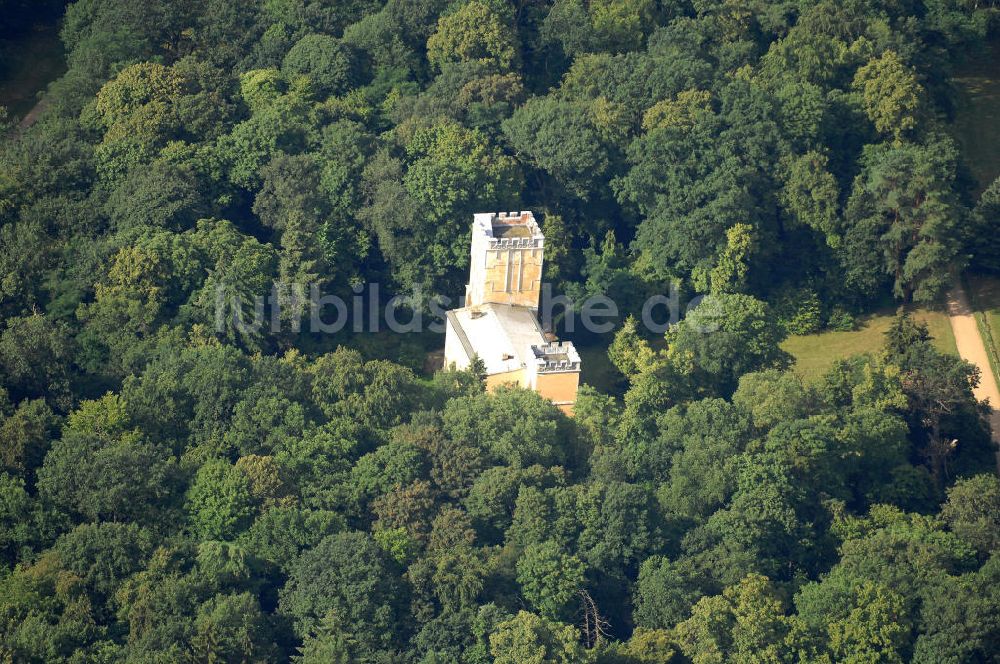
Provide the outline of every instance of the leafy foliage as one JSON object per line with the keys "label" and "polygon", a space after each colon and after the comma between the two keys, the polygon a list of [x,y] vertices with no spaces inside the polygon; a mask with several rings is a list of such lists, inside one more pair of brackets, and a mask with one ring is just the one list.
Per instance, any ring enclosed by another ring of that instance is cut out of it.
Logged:
{"label": "leafy foliage", "polygon": [[[68,70],[48,87],[36,123],[0,137],[0,660],[22,662],[624,662],[986,662],[1000,653],[1000,486],[974,367],[936,350],[926,330],[902,314],[877,353],[841,360],[816,384],[802,384],[779,345],[786,334],[846,325],[886,300],[934,302],[961,266],[996,269],[1000,183],[971,200],[960,155],[944,124],[953,109],[948,81],[955,64],[980,55],[997,2],[775,2],[611,0],[266,0],[244,3],[75,0],[60,20]],[[572,419],[534,392],[512,387],[486,391],[478,371],[422,372],[425,353],[440,346],[438,336],[308,332],[309,307],[283,289],[277,331],[255,305],[276,283],[312,285],[350,299],[366,283],[380,283],[387,298],[410,290],[406,314],[429,316],[465,283],[472,212],[536,209],[546,235],[546,276],[573,297],[610,296],[624,314],[607,354],[616,369],[608,393],[582,386]],[[644,299],[672,283],[683,300],[703,295],[661,339],[649,338],[638,323]],[[1,35],[62,11],[61,3],[4,3]]]}

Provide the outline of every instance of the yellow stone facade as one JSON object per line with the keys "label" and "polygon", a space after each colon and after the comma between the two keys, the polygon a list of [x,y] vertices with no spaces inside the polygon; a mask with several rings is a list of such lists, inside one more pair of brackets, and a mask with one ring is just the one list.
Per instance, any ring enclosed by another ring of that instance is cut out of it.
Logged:
{"label": "yellow stone facade", "polygon": [[478,214],[474,216],[471,250],[470,280],[467,286],[465,306],[473,306],[491,303],[525,307],[537,310],[540,300],[543,270],[544,237],[531,212],[511,212],[495,214]]}
{"label": "yellow stone facade", "polygon": [[524,369],[520,369],[512,372],[499,373],[486,376],[485,383],[487,391],[492,391],[502,386],[517,386],[527,388],[528,386],[526,373]]}
{"label": "yellow stone facade", "polygon": [[540,296],[542,279],[542,249],[538,248],[512,249],[487,250],[485,256],[483,302],[529,307],[537,309]]}
{"label": "yellow stone facade", "polygon": [[580,374],[578,370],[556,373],[539,375],[536,380],[535,389],[542,396],[550,400],[564,412],[568,415],[572,415],[578,391]]}
{"label": "yellow stone facade", "polygon": [[516,386],[537,391],[542,396],[551,401],[567,415],[572,415],[579,386],[579,371],[570,371],[555,373],[541,374],[534,377],[534,384],[532,384],[532,377],[524,368],[516,371],[487,375],[485,382],[487,391],[493,391],[502,386]]}

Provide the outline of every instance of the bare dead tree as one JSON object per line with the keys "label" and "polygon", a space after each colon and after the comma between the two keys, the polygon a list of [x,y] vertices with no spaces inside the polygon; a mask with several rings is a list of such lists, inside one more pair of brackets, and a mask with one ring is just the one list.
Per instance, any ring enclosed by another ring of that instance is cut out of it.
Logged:
{"label": "bare dead tree", "polygon": [[596,603],[586,590],[577,591],[581,599],[582,622],[581,627],[585,647],[590,649],[609,636],[608,631],[610,624],[600,614]]}

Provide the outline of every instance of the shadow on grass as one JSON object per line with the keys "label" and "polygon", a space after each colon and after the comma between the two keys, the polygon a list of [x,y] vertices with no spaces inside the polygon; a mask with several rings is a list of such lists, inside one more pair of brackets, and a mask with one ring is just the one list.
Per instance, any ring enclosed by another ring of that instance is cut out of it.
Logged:
{"label": "shadow on grass", "polygon": [[63,47],[59,38],[57,25],[40,25],[21,37],[9,40],[0,40],[0,52],[4,65],[0,78],[0,106],[7,107],[9,116],[17,121],[28,113],[38,101],[39,94],[44,91],[48,84],[63,74],[66,69]]}

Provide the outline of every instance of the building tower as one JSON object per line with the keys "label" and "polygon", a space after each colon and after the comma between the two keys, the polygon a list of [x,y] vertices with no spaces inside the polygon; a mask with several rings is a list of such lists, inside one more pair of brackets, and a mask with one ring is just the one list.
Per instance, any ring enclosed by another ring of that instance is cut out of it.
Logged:
{"label": "building tower", "polygon": [[445,366],[468,369],[478,357],[485,371],[486,388],[492,390],[504,385],[515,385],[534,390],[551,401],[565,413],[572,414],[577,394],[582,360],[571,342],[557,342],[541,328],[538,318],[542,279],[544,236],[530,211],[474,214],[472,233],[470,279],[466,287],[465,306],[446,312]]}
{"label": "building tower", "polygon": [[465,307],[491,303],[527,307],[538,311],[541,287],[544,245],[544,237],[531,211],[475,214],[472,231],[470,279],[466,289]]}

